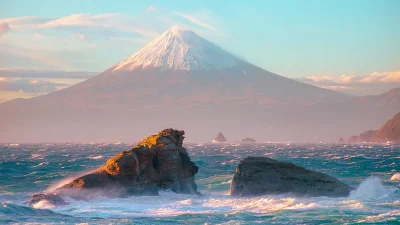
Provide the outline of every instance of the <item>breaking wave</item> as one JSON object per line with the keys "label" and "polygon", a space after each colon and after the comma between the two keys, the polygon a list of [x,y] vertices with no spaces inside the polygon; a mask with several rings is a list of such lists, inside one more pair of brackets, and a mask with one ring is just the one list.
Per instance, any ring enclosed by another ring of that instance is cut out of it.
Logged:
{"label": "breaking wave", "polygon": [[394,189],[388,189],[384,187],[380,179],[376,177],[369,177],[360,184],[357,189],[351,192],[350,197],[355,198],[369,198],[386,197],[394,192]]}

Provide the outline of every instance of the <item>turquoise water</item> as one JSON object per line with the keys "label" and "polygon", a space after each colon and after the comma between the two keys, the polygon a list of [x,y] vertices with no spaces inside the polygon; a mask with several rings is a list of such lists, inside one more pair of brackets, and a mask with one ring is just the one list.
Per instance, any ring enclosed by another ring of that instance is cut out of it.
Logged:
{"label": "turquoise water", "polygon": [[[245,145],[189,144],[185,146],[200,170],[196,177],[196,181],[203,196],[180,195],[169,192],[161,192],[160,196],[144,197],[133,197],[121,199],[108,199],[101,196],[86,202],[67,199],[71,204],[60,207],[40,203],[33,208],[25,206],[24,202],[34,193],[52,189],[103,164],[108,158],[116,153],[132,147],[128,144],[38,144],[8,145],[0,145],[0,224],[16,223],[76,224],[80,223],[89,224],[365,224],[400,224],[400,181],[390,181],[391,177],[400,171],[400,146],[392,145],[364,145],[292,144],[257,144]],[[228,195],[230,183],[237,165],[245,156],[265,156],[292,162],[304,167],[331,175],[356,188],[348,198],[329,198],[325,197],[303,198],[286,195],[276,195],[248,198],[235,198]]]}

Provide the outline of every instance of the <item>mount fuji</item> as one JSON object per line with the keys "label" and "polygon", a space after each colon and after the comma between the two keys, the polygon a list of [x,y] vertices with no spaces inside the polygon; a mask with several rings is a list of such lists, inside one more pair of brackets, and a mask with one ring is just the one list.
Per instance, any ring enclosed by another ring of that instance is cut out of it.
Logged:
{"label": "mount fuji", "polygon": [[[18,99],[0,104],[0,142],[39,142],[98,141],[135,141],[142,136],[167,127],[174,127],[186,130],[190,135],[189,141],[201,141],[210,140],[216,132],[221,131],[238,140],[246,136],[251,136],[261,141],[283,141],[287,140],[300,141],[320,141],[339,134],[345,129],[335,129],[322,124],[314,123],[313,118],[321,118],[320,110],[311,110],[322,104],[333,104],[351,102],[353,97],[339,92],[323,89],[286,78],[264,70],[233,55],[189,30],[172,27],[157,38],[137,52],[96,76],[70,87],[44,95],[29,99]],[[356,125],[353,129],[345,130],[350,134],[365,128]],[[322,130],[330,131],[325,135],[321,134]],[[384,113],[391,114],[393,109],[388,112],[383,108]],[[303,112],[300,117],[293,112]],[[331,118],[340,122],[340,118]],[[302,121],[297,121],[289,118],[295,118]]]}

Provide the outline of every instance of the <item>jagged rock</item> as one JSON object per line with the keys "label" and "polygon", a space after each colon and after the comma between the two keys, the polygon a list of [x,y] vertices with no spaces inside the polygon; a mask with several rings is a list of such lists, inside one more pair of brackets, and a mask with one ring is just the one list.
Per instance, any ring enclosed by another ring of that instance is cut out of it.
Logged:
{"label": "jagged rock", "polygon": [[258,142],[254,139],[249,137],[247,137],[241,140],[243,141],[240,142],[249,143],[254,143]]}
{"label": "jagged rock", "polygon": [[348,196],[352,188],[349,186],[332,177],[325,174],[308,170],[289,162],[282,162],[265,157],[248,157],[240,162],[232,181],[230,191],[232,196],[255,196],[271,194],[279,194],[290,193],[305,196],[318,196],[341,197]]}
{"label": "jagged rock", "polygon": [[221,133],[223,132],[219,132],[217,136],[216,136],[212,142],[226,142],[227,141],[223,134]]}
{"label": "jagged rock", "polygon": [[338,141],[338,143],[345,143],[344,139],[343,138],[339,138]]}
{"label": "jagged rock", "polygon": [[89,199],[97,195],[102,195],[110,197],[125,197],[133,195],[158,195],[158,190],[163,189],[170,190],[177,193],[194,194],[200,194],[197,190],[196,184],[194,180],[194,176],[198,171],[198,167],[191,160],[185,148],[183,147],[184,131],[172,129],[166,129],[161,131],[156,135],[149,136],[141,141],[132,149],[118,153],[106,161],[106,163],[94,172],[75,179],[71,182],[63,186],[56,189],[53,194],[60,196],[67,196],[79,199]]}

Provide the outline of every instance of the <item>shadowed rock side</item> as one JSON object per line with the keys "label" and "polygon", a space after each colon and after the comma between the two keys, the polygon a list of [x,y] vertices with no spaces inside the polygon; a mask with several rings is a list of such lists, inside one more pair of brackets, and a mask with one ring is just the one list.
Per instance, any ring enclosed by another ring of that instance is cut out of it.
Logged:
{"label": "shadowed rock side", "polygon": [[[186,149],[182,147],[184,136],[184,131],[169,129],[161,130],[157,135],[150,136],[141,141],[132,149],[118,153],[106,161],[106,163],[94,172],[75,179],[71,182],[55,190],[53,194],[60,196],[67,196],[78,199],[87,199],[99,195],[110,197],[125,197],[133,195],[158,195],[158,189],[170,190],[177,193],[192,194],[200,194],[197,190],[197,186],[194,180],[194,176],[198,171],[198,167],[191,161]],[[28,203],[32,206],[32,200]]]}
{"label": "shadowed rock side", "polygon": [[315,197],[317,196],[340,197],[348,196],[352,188],[349,186],[332,177],[325,174],[308,170],[289,162],[282,162],[265,157],[248,157],[240,162],[232,181],[230,191],[232,196],[240,196],[244,197],[265,195],[270,194],[279,194],[290,193],[298,195]]}

